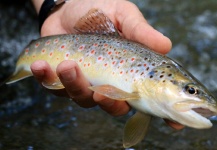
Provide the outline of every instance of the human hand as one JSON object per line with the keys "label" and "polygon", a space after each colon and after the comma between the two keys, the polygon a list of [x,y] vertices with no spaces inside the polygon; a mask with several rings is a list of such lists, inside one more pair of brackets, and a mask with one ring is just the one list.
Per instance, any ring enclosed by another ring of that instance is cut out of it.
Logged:
{"label": "human hand", "polygon": [[[164,36],[159,32],[152,28],[147,22],[139,10],[135,5],[128,1],[122,0],[71,0],[64,4],[59,8],[54,11],[45,21],[42,27],[41,32],[41,36],[45,36],[59,34],[65,34],[74,33],[73,28],[76,22],[92,8],[97,8],[102,10],[111,20],[114,24],[116,28],[120,31],[121,36],[131,40],[136,41],[145,45],[154,50],[163,54],[167,53],[171,48],[171,42],[168,38]],[[98,105],[104,110],[110,114],[116,116],[126,114],[130,110],[130,106],[125,102],[115,101],[93,92],[86,88],[91,85],[84,77],[81,71],[76,63],[72,61],[65,61],[59,64],[55,74],[47,63],[43,61],[38,61],[33,63],[31,67],[33,73],[36,78],[41,82],[49,80],[57,74],[65,87],[65,90],[53,91],[56,95],[68,97],[73,98],[77,104],[83,107],[92,107]],[[174,124],[170,124],[171,122],[168,124],[173,127],[179,129]]]}

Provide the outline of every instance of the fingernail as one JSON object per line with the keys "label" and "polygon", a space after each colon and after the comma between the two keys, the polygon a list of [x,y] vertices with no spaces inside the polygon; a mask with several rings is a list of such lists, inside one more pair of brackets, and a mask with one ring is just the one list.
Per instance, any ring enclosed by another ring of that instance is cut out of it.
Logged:
{"label": "fingernail", "polygon": [[68,82],[76,80],[77,74],[76,75],[76,70],[73,68],[71,69],[60,73],[60,78],[65,81]]}

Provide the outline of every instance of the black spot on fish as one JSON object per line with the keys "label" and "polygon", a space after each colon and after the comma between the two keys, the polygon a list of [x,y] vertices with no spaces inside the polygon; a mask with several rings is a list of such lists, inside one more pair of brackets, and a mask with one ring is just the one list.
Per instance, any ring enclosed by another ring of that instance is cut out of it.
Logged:
{"label": "black spot on fish", "polygon": [[171,68],[172,67],[168,65],[167,68]]}
{"label": "black spot on fish", "polygon": [[169,77],[173,75],[172,74],[168,74]]}
{"label": "black spot on fish", "polygon": [[139,67],[143,65],[141,64],[136,65]]}
{"label": "black spot on fish", "polygon": [[150,78],[153,78],[153,75],[150,75]]}
{"label": "black spot on fish", "polygon": [[155,63],[153,63],[152,66],[155,66]]}
{"label": "black spot on fish", "polygon": [[160,72],[163,74],[166,72],[164,71]]}
{"label": "black spot on fish", "polygon": [[148,72],[149,68],[149,67],[147,67],[146,69]]}
{"label": "black spot on fish", "polygon": [[160,78],[163,78],[164,76],[165,75],[160,75]]}

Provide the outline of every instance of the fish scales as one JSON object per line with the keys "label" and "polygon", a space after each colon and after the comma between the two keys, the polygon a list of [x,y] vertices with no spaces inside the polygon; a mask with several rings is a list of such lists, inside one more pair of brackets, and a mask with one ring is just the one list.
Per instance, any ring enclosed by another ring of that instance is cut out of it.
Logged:
{"label": "fish scales", "polygon": [[[84,35],[80,34],[78,35],[72,34],[74,35],[63,35],[59,36],[45,37],[35,41],[33,41],[27,46],[25,51],[21,55],[17,65],[21,66],[27,69],[26,62],[28,62],[28,65],[32,63],[37,60],[46,60],[50,64],[51,64],[54,70],[57,65],[64,60],[72,60],[76,61],[87,78],[95,84],[101,84],[99,83],[95,83],[92,80],[101,78],[103,80],[107,79],[112,76],[114,76],[114,79],[123,81],[123,83],[127,84],[140,79],[144,80],[144,77],[148,77],[148,75],[153,68],[169,61],[162,58],[162,55],[159,55],[143,47],[141,49],[141,45],[124,39],[120,37],[109,37],[105,35]],[[117,85],[113,85],[121,88],[120,85],[115,84]],[[108,84],[112,84],[113,81],[109,82],[108,80]],[[131,90],[128,92],[132,92],[132,88]],[[102,72],[100,75],[99,71]]]}

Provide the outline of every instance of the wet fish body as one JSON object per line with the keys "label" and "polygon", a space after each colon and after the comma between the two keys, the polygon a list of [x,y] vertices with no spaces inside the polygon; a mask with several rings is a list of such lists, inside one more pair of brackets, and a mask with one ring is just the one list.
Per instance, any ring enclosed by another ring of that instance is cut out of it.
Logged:
{"label": "wet fish body", "polygon": [[[99,10],[91,10],[88,14],[81,19],[75,27],[78,32],[83,34],[58,35],[46,37],[33,41],[24,49],[17,62],[16,69],[14,73],[7,83],[12,83],[32,75],[30,65],[37,60],[46,60],[51,66],[54,72],[58,64],[65,60],[73,60],[78,64],[85,76],[93,86],[90,89],[112,99],[122,101],[126,101],[133,107],[139,111],[127,121],[124,131],[124,147],[129,147],[134,145],[141,141],[146,133],[151,117],[156,116],[175,121],[187,126],[200,129],[203,128],[210,128],[213,124],[205,117],[213,116],[217,114],[216,100],[214,98],[203,85],[177,63],[164,55],[159,54],[138,43],[127,40],[119,36],[110,20]],[[55,83],[44,83],[44,86],[51,89],[59,89],[64,88],[58,78]],[[93,22],[100,19],[101,26],[96,26]]]}

